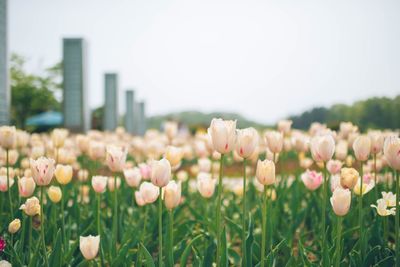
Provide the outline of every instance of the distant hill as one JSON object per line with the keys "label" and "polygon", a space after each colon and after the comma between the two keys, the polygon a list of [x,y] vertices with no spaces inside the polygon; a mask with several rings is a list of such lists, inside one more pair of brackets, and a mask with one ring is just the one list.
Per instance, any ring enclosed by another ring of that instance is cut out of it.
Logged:
{"label": "distant hill", "polygon": [[341,121],[350,121],[357,125],[364,130],[370,128],[385,129],[383,128],[394,129],[400,129],[400,95],[393,98],[383,97],[375,97],[355,102],[352,105],[336,104],[328,108],[326,107],[316,107],[310,110],[306,111],[299,115],[295,115],[290,117],[293,122],[293,127],[300,129],[307,129],[312,122],[316,122],[327,123],[328,126],[333,129],[337,129]]}
{"label": "distant hill", "polygon": [[205,128],[209,127],[211,120],[214,118],[232,119],[232,120],[236,119],[238,128],[253,127],[262,129],[267,127],[267,125],[260,124],[256,122],[249,120],[238,114],[234,113],[221,112],[205,113],[197,111],[183,111],[181,112],[170,113],[165,115],[160,115],[149,117],[147,123],[148,128],[154,128],[159,129],[162,123],[167,120],[175,120],[184,124],[188,125],[189,128],[193,129],[199,127]]}

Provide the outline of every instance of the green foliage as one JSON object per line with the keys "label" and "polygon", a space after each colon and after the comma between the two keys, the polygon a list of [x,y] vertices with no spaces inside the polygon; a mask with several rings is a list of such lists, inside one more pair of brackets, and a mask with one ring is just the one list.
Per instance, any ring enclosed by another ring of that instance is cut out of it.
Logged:
{"label": "green foliage", "polygon": [[57,64],[50,68],[46,69],[44,74],[40,76],[28,73],[24,70],[26,59],[13,53],[11,56],[10,68],[11,84],[11,123],[20,128],[25,128],[25,123],[27,118],[33,115],[50,110],[60,111],[61,107],[59,100],[56,99],[55,95],[60,95],[61,83],[60,84],[61,74],[61,64]]}
{"label": "green foliage", "polygon": [[348,105],[338,104],[334,105],[329,108],[319,107],[314,108],[299,115],[290,117],[293,122],[293,128],[307,129],[312,122],[316,122],[327,123],[329,127],[335,129],[339,127],[340,121],[350,121],[357,125],[362,129],[375,128],[385,128],[396,129],[400,128],[400,121],[397,116],[400,112],[400,95],[392,99],[385,97],[376,97],[361,101],[357,101],[352,105]]}

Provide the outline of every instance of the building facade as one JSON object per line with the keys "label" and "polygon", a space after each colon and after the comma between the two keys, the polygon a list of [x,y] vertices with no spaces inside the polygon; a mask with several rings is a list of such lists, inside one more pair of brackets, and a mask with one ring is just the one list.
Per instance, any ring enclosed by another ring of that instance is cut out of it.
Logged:
{"label": "building facade", "polygon": [[128,133],[133,134],[134,134],[135,131],[134,126],[134,97],[134,91],[132,90],[127,90],[126,93],[126,103],[125,122],[125,128]]}
{"label": "building facade", "polygon": [[103,120],[104,118],[103,126],[104,130],[112,131],[115,130],[118,125],[118,75],[115,73],[106,73],[104,77],[105,98],[104,111]]}

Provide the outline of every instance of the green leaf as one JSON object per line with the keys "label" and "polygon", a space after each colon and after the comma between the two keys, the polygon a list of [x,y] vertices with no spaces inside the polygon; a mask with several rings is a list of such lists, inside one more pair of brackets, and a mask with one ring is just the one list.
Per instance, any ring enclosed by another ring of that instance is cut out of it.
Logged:
{"label": "green leaf", "polygon": [[246,251],[247,257],[246,262],[246,266],[253,266],[252,262],[252,258],[253,252],[252,254],[253,249],[254,235],[253,237],[254,225],[252,218],[251,213],[249,213],[249,217],[248,234],[246,240]]}
{"label": "green leaf", "polygon": [[220,262],[221,263],[220,266],[228,266],[228,254],[227,245],[226,232],[226,228],[224,227],[222,232],[221,241],[221,253],[222,251]]}
{"label": "green leaf", "polygon": [[49,260],[49,266],[61,266],[62,264],[62,254],[61,229],[60,229],[57,231],[55,244],[50,255]]}
{"label": "green leaf", "polygon": [[216,249],[216,245],[213,238],[211,241],[205,253],[203,265],[205,267],[212,266],[213,260],[215,253]]}
{"label": "green leaf", "polygon": [[146,267],[155,267],[155,264],[153,259],[150,253],[149,252],[141,242],[140,244],[143,254],[145,257],[146,262],[145,263]]}
{"label": "green leaf", "polygon": [[201,234],[197,236],[190,241],[185,249],[182,254],[180,261],[180,266],[187,266],[187,260],[189,255],[191,251],[191,248],[194,243],[195,242],[203,236],[203,234]]}

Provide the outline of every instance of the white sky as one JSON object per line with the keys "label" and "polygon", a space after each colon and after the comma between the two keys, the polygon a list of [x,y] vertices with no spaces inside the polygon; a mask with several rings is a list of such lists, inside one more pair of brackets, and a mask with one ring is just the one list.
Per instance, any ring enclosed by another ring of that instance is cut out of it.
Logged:
{"label": "white sky", "polygon": [[[29,58],[29,71],[40,72],[45,67],[61,61],[62,37],[84,37],[88,44],[88,82],[91,108],[103,105],[103,72],[118,71],[121,96],[127,88],[135,88],[138,96],[147,101],[147,114],[152,115],[181,110],[220,111],[233,111],[263,123],[271,123],[290,114],[295,114],[317,105],[330,105],[336,103],[349,103],[372,96],[393,96],[400,93],[400,1],[378,0],[345,0],[323,1],[319,0],[235,1],[201,0],[197,1],[185,0],[180,1],[80,0],[9,0],[9,49]],[[125,103],[124,99],[120,98],[121,112]]]}

